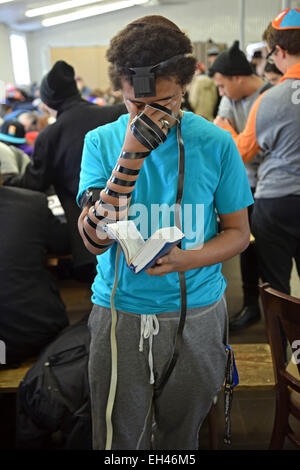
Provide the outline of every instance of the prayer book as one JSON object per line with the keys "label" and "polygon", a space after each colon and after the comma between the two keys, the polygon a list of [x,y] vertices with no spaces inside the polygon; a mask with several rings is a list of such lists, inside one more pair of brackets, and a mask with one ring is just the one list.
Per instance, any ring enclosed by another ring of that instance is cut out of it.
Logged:
{"label": "prayer book", "polygon": [[162,257],[170,252],[173,247],[179,243],[184,236],[183,232],[175,226],[171,227],[166,227],[159,229],[145,241],[133,221],[124,220],[126,221],[118,221],[114,223],[106,224],[102,225],[103,230],[112,238],[116,240],[120,245],[125,257],[126,262],[130,269],[136,274],[145,270],[155,265],[157,259]]}

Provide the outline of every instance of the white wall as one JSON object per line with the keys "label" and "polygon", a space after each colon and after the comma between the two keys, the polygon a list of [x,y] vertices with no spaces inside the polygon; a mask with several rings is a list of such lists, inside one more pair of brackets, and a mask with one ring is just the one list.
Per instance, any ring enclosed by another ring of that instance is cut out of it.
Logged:
{"label": "white wall", "polygon": [[[218,42],[226,42],[229,46],[235,39],[239,39],[239,0],[190,0],[184,1],[176,0],[167,5],[146,7],[140,6],[109,14],[102,15],[92,18],[48,28],[27,34],[27,41],[29,50],[31,77],[33,81],[39,82],[41,78],[50,68],[49,47],[58,47],[107,45],[112,36],[132,20],[145,15],[154,14],[160,14],[169,18],[188,34],[192,41],[205,41],[210,38]],[[262,33],[268,24],[282,8],[282,0],[246,0],[245,43],[260,41]]]}
{"label": "white wall", "polygon": [[0,23],[0,80],[7,82],[14,83],[13,66],[12,67],[11,53],[9,35],[10,31],[5,24]]}

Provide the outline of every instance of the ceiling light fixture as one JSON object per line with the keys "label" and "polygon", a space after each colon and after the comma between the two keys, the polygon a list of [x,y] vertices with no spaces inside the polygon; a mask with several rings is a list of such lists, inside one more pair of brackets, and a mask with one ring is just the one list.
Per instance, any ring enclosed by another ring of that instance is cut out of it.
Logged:
{"label": "ceiling light fixture", "polygon": [[72,13],[67,14],[44,19],[41,22],[43,26],[47,27],[65,23],[90,17],[127,8],[143,4],[148,2],[148,0],[124,0],[126,1],[121,1],[89,8],[79,10]]}
{"label": "ceiling light fixture", "polygon": [[61,2],[40,7],[27,10],[24,14],[28,17],[34,17],[56,12],[87,5],[95,3],[99,3],[105,0],[70,0],[62,2]]}

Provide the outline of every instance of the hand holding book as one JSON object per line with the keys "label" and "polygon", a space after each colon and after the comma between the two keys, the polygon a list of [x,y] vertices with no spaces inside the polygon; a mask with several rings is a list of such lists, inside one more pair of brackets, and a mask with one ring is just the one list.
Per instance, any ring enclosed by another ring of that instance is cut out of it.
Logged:
{"label": "hand holding book", "polygon": [[161,257],[156,260],[156,264],[151,267],[147,268],[146,273],[150,276],[160,277],[172,273],[177,273],[186,271],[185,267],[186,265],[186,250],[182,250],[177,246],[173,246],[170,252]]}
{"label": "hand holding book", "polygon": [[184,236],[181,230],[176,227],[166,227],[158,230],[145,242],[142,236],[136,227],[133,221],[129,221],[119,221],[115,223],[103,225],[103,228],[111,238],[117,240],[121,247],[125,257],[127,265],[136,274],[146,270],[155,265],[156,261],[171,251],[173,247],[177,245],[181,241]]}

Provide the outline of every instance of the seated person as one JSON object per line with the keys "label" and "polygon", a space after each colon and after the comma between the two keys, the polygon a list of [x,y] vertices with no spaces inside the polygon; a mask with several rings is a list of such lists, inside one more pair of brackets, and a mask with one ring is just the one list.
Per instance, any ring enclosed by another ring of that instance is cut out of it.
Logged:
{"label": "seated person", "polygon": [[0,185],[0,242],[1,246],[0,257],[0,339],[5,345],[6,357],[5,364],[0,367],[12,367],[17,366],[23,361],[39,353],[68,323],[65,306],[50,272],[45,268],[45,258],[48,251],[57,254],[64,254],[69,251],[66,224],[62,224],[51,212],[48,208],[46,196],[41,193],[19,188],[12,188]]}
{"label": "seated person", "polygon": [[2,181],[4,182],[12,176],[17,175],[21,175],[24,173],[25,169],[28,164],[30,160],[29,156],[21,150],[14,147],[15,146],[10,146],[0,141],[0,172],[2,176]]}
{"label": "seated person", "polygon": [[33,148],[27,141],[25,135],[25,128],[23,124],[17,120],[5,120],[0,129],[0,141],[4,142],[21,150],[29,156],[31,156],[33,152]]}

